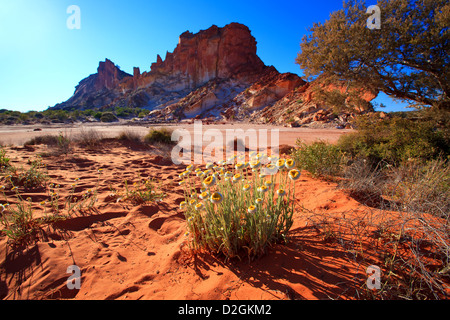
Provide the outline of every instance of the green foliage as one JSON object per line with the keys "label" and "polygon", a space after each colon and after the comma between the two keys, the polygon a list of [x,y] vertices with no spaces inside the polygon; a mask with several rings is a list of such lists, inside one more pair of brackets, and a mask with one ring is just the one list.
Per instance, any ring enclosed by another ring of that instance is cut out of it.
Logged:
{"label": "green foliage", "polygon": [[10,184],[13,188],[16,187],[22,186],[28,189],[37,189],[43,187],[48,179],[48,175],[44,171],[44,166],[40,157],[38,157],[34,160],[29,162],[29,169],[17,168],[13,166],[9,166],[6,171],[6,179]]}
{"label": "green foliage", "polygon": [[113,117],[109,113],[113,114],[116,118],[125,119],[130,119],[134,117],[139,117],[141,118],[148,114],[148,110],[140,108],[124,107],[110,107],[106,108],[91,108],[84,110],[74,108],[61,110],[55,109],[48,109],[41,112],[31,111],[24,113],[17,111],[11,111],[4,109],[0,110],[0,123],[8,125],[17,124],[23,124],[54,123],[58,123],[82,121],[87,121],[88,117],[93,117],[100,121],[105,112],[108,114],[104,119],[105,121],[109,119],[115,121]]}
{"label": "green foliage", "polygon": [[317,79],[324,84],[341,82],[349,86],[347,93],[360,83],[368,89],[382,91],[395,98],[412,103],[418,106],[432,106],[443,109],[450,109],[450,57],[448,53],[450,6],[447,0],[425,0],[421,1],[389,0],[380,0],[376,3],[381,11],[381,30],[367,28],[367,20],[369,16],[366,12],[367,6],[364,1],[350,0],[344,2],[344,9],[332,12],[329,19],[323,23],[315,23],[308,34],[302,38],[301,50],[296,59],[308,80]]}
{"label": "green foliage", "polygon": [[124,183],[125,187],[124,195],[120,196],[123,200],[132,202],[134,204],[140,204],[160,200],[166,195],[156,190],[160,189],[155,186],[155,181],[151,179],[144,180],[138,179],[138,181],[129,186],[127,179]]}
{"label": "green foliage", "polygon": [[297,141],[297,148],[293,152],[291,156],[295,159],[298,168],[302,170],[306,170],[314,176],[320,176],[335,175],[339,173],[344,160],[344,155],[337,146],[321,141],[317,141],[310,144],[303,143],[299,138]]}
{"label": "green foliage", "polygon": [[150,144],[155,143],[160,143],[169,144],[173,143],[171,139],[172,133],[172,131],[171,131],[166,128],[154,129],[154,128],[150,130],[150,131],[144,138],[145,142]]}
{"label": "green foliage", "polygon": [[445,158],[449,153],[449,146],[441,130],[437,130],[435,126],[432,122],[415,120],[398,117],[381,120],[371,115],[358,117],[355,124],[359,131],[341,136],[338,142],[339,148],[343,151],[354,157],[362,157],[366,158],[373,163],[377,163],[383,160],[395,165],[408,161],[408,159],[419,159],[423,161],[430,159],[435,159],[442,154]]}
{"label": "green foliage", "polygon": [[95,119],[100,120],[103,114],[103,113],[98,111],[94,113],[93,116]]}
{"label": "green foliage", "polygon": [[69,119],[69,115],[68,111],[62,110],[47,110],[44,112],[48,119],[49,119],[53,122],[64,122]]}
{"label": "green foliage", "polygon": [[116,107],[115,113],[117,117],[121,118],[128,117],[129,115],[129,114],[124,108],[120,107],[118,107],[117,109]]}
{"label": "green foliage", "polygon": [[141,111],[140,113],[139,111],[138,118],[144,118],[147,114],[148,116],[148,111]]}
{"label": "green foliage", "polygon": [[31,199],[24,200],[18,192],[15,193],[19,201],[15,206],[5,205],[1,204],[0,206],[1,210],[0,221],[3,226],[2,232],[5,233],[12,243],[17,245],[26,244],[34,238],[40,224],[39,221],[33,218],[33,211]]}
{"label": "green foliage", "polygon": [[10,166],[9,161],[10,163],[10,157],[9,159],[6,155],[6,151],[2,148],[0,148],[0,172],[4,171],[5,170]]}
{"label": "green foliage", "polygon": [[109,112],[105,112],[101,115],[100,120],[102,122],[113,122],[118,121],[118,118],[113,114],[115,113]]}

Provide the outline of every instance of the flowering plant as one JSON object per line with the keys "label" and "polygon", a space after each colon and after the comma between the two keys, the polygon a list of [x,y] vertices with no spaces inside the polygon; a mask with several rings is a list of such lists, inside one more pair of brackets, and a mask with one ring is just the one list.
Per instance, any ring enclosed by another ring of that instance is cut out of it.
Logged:
{"label": "flowering plant", "polygon": [[[264,254],[268,246],[280,241],[287,241],[287,236],[293,222],[295,187],[295,182],[300,176],[300,171],[293,169],[294,165],[293,159],[271,159],[263,155],[252,154],[249,162],[244,162],[244,157],[233,157],[216,165],[208,163],[204,170],[190,166],[179,175],[185,188],[185,201],[180,202],[180,207],[184,212],[187,222],[187,236],[193,249],[203,249],[211,252],[224,254],[226,258],[239,257],[244,253],[251,259]],[[261,159],[270,159],[269,163],[264,163]]]}

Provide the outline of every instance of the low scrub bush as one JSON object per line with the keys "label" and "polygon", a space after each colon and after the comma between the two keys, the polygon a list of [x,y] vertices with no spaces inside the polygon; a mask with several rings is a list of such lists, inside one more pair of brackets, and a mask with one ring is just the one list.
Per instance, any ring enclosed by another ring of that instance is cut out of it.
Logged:
{"label": "low scrub bush", "polygon": [[102,113],[99,119],[102,122],[115,122],[119,120],[114,113],[110,112],[106,112]]}
{"label": "low scrub bush", "polygon": [[37,136],[25,142],[24,145],[26,146],[43,144],[49,146],[52,150],[48,155],[59,155],[64,154],[66,155],[72,151],[71,144],[71,140],[66,134],[60,133],[57,135],[45,135]]}
{"label": "low scrub bush", "polygon": [[165,195],[161,192],[159,192],[160,188],[157,187],[154,180],[150,179],[143,180],[139,178],[138,181],[133,183],[134,184],[129,184],[127,180],[124,181],[124,191],[121,195],[119,192],[116,196],[119,199],[132,202],[134,204],[139,204],[161,200]]}
{"label": "low scrub bush", "polygon": [[13,166],[9,166],[5,172],[6,176],[5,177],[6,181],[10,183],[11,187],[23,187],[27,189],[37,189],[45,186],[46,181],[48,180],[48,174],[44,171],[45,167],[42,163],[42,158],[38,157],[34,160],[29,162],[29,169],[17,168]]}
{"label": "low scrub bush", "polygon": [[102,134],[98,131],[94,129],[82,129],[78,135],[76,136],[75,140],[79,146],[87,148],[95,148],[101,146],[101,142],[103,138]]}
{"label": "low scrub bush", "polygon": [[344,152],[354,157],[362,157],[376,164],[381,161],[385,161],[393,165],[398,165],[410,159],[415,159],[424,161],[448,155],[449,149],[448,142],[446,142],[443,131],[437,129],[433,122],[429,121],[415,121],[411,119],[396,117],[389,119],[380,120],[370,115],[359,117],[355,124],[358,130],[357,132],[346,134],[341,136],[338,142],[338,147]]}
{"label": "low scrub bush", "polygon": [[117,138],[118,140],[123,141],[128,141],[133,142],[138,144],[143,142],[141,141],[143,140],[140,134],[135,131],[134,131],[127,129],[122,131],[121,131]]}
{"label": "low scrub bush", "polygon": [[291,155],[296,162],[297,166],[300,170],[306,170],[314,176],[328,176],[337,175],[341,170],[341,166],[344,161],[344,155],[338,147],[323,141],[316,141],[309,145],[298,139],[297,142],[297,148],[293,151]]}
{"label": "low scrub bush", "polygon": [[416,161],[410,161],[399,167],[389,167],[386,171],[385,185],[383,189],[383,194],[397,203],[401,203],[401,207],[397,208],[399,211],[416,212],[425,212],[442,217],[448,220],[450,211],[450,169],[447,161],[440,159],[436,159],[423,164]]}
{"label": "low scrub bush", "polygon": [[412,114],[404,114],[383,120],[367,115],[356,121],[357,132],[343,135],[335,146],[325,143],[314,143],[310,145],[298,144],[298,148],[291,155],[297,160],[299,168],[310,171],[314,176],[323,171],[336,176],[340,186],[349,192],[351,196],[367,206],[365,212],[354,215],[345,213],[341,218],[335,219],[321,213],[312,213],[309,217],[327,241],[335,241],[360,263],[373,264],[374,255],[382,270],[381,289],[374,291],[362,286],[362,290],[357,292],[359,298],[380,299],[448,299],[448,277],[450,270],[450,227],[449,223],[450,201],[450,184],[448,120],[434,118],[420,112]]}
{"label": "low scrub bush", "polygon": [[144,138],[144,142],[151,144],[156,143],[160,143],[171,144],[173,143],[171,139],[172,133],[172,131],[168,129],[164,128],[156,129],[152,128],[150,131]]}
{"label": "low scrub bush", "polygon": [[56,146],[58,143],[58,137],[55,135],[51,135],[47,134],[49,135],[42,135],[32,138],[24,143],[25,146],[38,145],[42,144],[50,146]]}

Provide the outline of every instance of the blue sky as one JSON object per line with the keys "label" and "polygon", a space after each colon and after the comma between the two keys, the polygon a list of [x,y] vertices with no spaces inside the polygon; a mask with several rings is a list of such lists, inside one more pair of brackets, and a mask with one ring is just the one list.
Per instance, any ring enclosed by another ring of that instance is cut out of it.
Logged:
{"label": "blue sky", "polygon": [[[0,0],[0,108],[23,111],[35,110],[40,111],[70,98],[78,82],[96,71],[99,62],[108,58],[121,67],[124,71],[132,74],[133,67],[140,67],[141,72],[148,71],[159,53],[164,59],[166,51],[172,52],[177,44],[179,35],[187,30],[195,33],[208,28],[214,24],[220,27],[232,22],[247,24],[257,41],[257,53],[266,65],[273,65],[281,72],[302,73],[295,61],[301,39],[314,22],[325,21],[331,12],[342,8],[342,0],[292,1],[233,1],[191,1],[85,0]],[[77,5],[81,12],[81,29],[68,30],[66,22],[70,15],[66,12],[69,5]],[[381,96],[375,100],[388,105],[387,111],[405,110],[403,104],[395,104],[389,97]]]}

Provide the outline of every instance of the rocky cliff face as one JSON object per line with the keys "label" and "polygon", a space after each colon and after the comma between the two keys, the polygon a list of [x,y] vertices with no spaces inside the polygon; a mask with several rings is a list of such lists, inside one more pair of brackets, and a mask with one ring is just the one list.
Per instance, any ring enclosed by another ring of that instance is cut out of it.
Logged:
{"label": "rocky cliff face", "polygon": [[246,26],[236,23],[232,23],[222,28],[213,26],[194,35],[188,31],[180,35],[178,44],[173,53],[167,53],[164,62],[158,55],[156,63],[152,64],[150,73],[146,76],[156,76],[158,81],[164,80],[164,78],[177,77],[179,87],[185,89],[195,89],[213,79],[228,79],[232,78],[252,81],[254,77],[261,73],[265,67],[264,63],[260,60],[256,53],[256,42],[250,31]]}
{"label": "rocky cliff face", "polygon": [[305,94],[308,84],[296,75],[291,73],[281,74],[273,67],[266,66],[257,55],[257,44],[248,27],[237,23],[231,23],[222,28],[214,26],[194,34],[188,31],[180,35],[178,44],[173,52],[167,52],[164,59],[157,55],[156,62],[152,63],[149,71],[141,73],[139,68],[133,68],[133,75],[123,72],[108,59],[100,63],[96,73],[80,81],[72,97],[68,100],[53,107],[63,109],[85,109],[95,107],[123,106],[145,108],[149,110],[148,118],[157,121],[191,118],[226,119],[238,119],[258,121],[265,117],[264,122],[276,122],[284,118],[280,116],[286,108],[292,107],[292,100],[308,101],[303,96],[300,100],[299,95]]}
{"label": "rocky cliff face", "polygon": [[114,92],[122,80],[132,76],[121,70],[110,60],[106,59],[104,62],[100,62],[96,73],[80,81],[80,82],[76,87],[74,95],[67,101],[55,106],[55,108],[70,109],[86,109],[94,107],[101,107],[113,101],[118,95],[118,94]]}
{"label": "rocky cliff face", "polygon": [[[327,127],[350,128],[349,121],[358,114],[374,111],[370,101],[378,96],[378,92],[373,92],[362,88],[362,94],[358,95],[358,101],[346,101],[347,106],[346,110],[339,112],[334,111],[332,105],[325,103],[320,99],[316,97],[318,92],[337,90],[341,92],[345,92],[345,86],[342,84],[336,84],[324,87],[313,82],[308,83],[303,82],[297,82],[291,90],[287,87],[284,95],[268,106],[260,108],[253,112],[249,113],[246,107],[253,98],[264,92],[264,88],[258,82],[249,88],[250,94],[247,99],[245,92],[241,94],[237,97],[236,110],[241,114],[238,118],[243,119],[245,118],[251,122],[279,124],[294,127],[304,126],[313,127]],[[287,74],[283,74],[277,77],[282,79],[286,78]]]}
{"label": "rocky cliff face", "polygon": [[[108,59],[104,62],[100,62],[97,73],[82,80],[76,88],[74,95],[67,101],[54,107],[59,108],[84,108],[115,105],[142,107],[152,110],[164,107],[169,103],[175,103],[211,80],[233,80],[237,82],[235,87],[249,86],[267,68],[256,54],[256,42],[250,31],[246,26],[236,23],[232,23],[222,28],[213,26],[196,34],[187,31],[180,35],[178,45],[172,53],[167,52],[164,61],[158,54],[156,62],[151,65],[151,70],[141,74],[139,68],[135,68],[132,75],[127,74],[120,70]],[[191,109],[187,114],[194,115]],[[211,105],[212,99],[207,106]]]}

